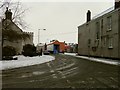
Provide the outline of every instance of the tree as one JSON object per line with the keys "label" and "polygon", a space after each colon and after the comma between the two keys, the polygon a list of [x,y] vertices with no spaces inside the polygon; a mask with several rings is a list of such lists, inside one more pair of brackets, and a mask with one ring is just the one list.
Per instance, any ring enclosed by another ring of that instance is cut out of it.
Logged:
{"label": "tree", "polygon": [[23,52],[22,52],[24,56],[32,56],[30,57],[35,56],[36,56],[36,47],[34,45],[26,44],[27,45],[23,46]]}

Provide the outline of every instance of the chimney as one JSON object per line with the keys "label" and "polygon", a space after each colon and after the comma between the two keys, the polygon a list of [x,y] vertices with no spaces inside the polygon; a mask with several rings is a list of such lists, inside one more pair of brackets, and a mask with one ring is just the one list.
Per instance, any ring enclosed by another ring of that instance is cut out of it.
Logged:
{"label": "chimney", "polygon": [[120,8],[120,0],[115,0],[115,9]]}
{"label": "chimney", "polygon": [[6,7],[5,18],[6,19],[12,20],[12,13],[10,8],[8,11],[8,7]]}
{"label": "chimney", "polygon": [[88,10],[87,15],[87,22],[91,21],[91,14],[90,10]]}

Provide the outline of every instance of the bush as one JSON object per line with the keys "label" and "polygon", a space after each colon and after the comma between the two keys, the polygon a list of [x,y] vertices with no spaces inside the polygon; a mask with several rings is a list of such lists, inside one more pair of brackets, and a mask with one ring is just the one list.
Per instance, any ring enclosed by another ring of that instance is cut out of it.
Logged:
{"label": "bush", "polygon": [[14,47],[10,46],[6,46],[2,48],[2,54],[3,58],[5,56],[12,56],[16,55],[16,51]]}
{"label": "bush", "polygon": [[26,44],[27,45],[23,46],[23,52],[21,53],[25,56],[28,56],[33,57],[31,56],[36,56],[36,47],[34,45]]}

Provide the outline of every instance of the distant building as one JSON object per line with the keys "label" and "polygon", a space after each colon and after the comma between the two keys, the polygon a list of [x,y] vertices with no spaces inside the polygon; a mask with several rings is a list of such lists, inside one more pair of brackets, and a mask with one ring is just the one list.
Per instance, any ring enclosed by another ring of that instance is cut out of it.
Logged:
{"label": "distant building", "polygon": [[41,48],[43,52],[45,49],[45,44],[43,43],[39,43],[38,45],[37,43],[36,50],[38,52],[42,51],[41,50]]}
{"label": "distant building", "polygon": [[50,44],[47,44],[47,50],[52,53],[64,53],[65,49],[65,42],[60,42],[57,40],[53,40],[53,42],[52,40]]}
{"label": "distant building", "polygon": [[72,43],[66,43],[65,48],[65,52],[70,53],[77,53],[78,49],[78,44]]}
{"label": "distant building", "polygon": [[3,47],[8,46],[12,46],[16,49],[17,53],[17,54],[21,54],[23,47],[25,44],[29,44],[33,45],[33,32],[23,32],[12,20],[12,13],[10,9],[9,11],[7,7],[5,14],[5,19],[2,20],[2,29],[7,30],[11,30],[9,29],[16,31],[18,33],[23,34],[27,34],[30,36],[24,40],[23,39],[12,41],[5,39],[4,40]]}
{"label": "distant building", "polygon": [[112,58],[116,58],[120,59],[120,0],[115,0],[118,2],[115,2],[115,9],[101,16],[91,20],[91,13],[92,12],[88,11],[87,16],[87,22],[82,25],[81,24],[78,28],[78,54],[81,55],[93,56],[100,57]]}

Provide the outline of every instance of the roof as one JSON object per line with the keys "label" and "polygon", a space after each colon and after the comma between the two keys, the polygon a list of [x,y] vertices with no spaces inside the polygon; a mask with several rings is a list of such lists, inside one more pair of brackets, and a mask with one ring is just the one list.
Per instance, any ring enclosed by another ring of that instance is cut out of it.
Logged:
{"label": "roof", "polygon": [[42,43],[38,43],[40,44],[37,44],[37,46],[44,46],[46,44]]}
{"label": "roof", "polygon": [[7,20],[9,20],[11,24],[15,25],[17,29],[18,28],[21,32],[23,32],[22,29],[21,29],[11,20],[7,19],[3,19],[2,21],[3,23]]}
{"label": "roof", "polygon": [[64,42],[60,42],[57,40],[55,41],[54,41],[48,44],[48,45],[57,44],[64,44]]}
{"label": "roof", "polygon": [[108,13],[114,10],[114,7],[112,7],[98,14],[91,19],[95,19],[101,16],[103,16],[103,15]]}
{"label": "roof", "polygon": [[[99,19],[99,18],[104,16],[110,13],[113,13],[120,10],[120,8],[114,9],[113,11],[113,7],[111,8],[106,10],[100,14],[97,14],[99,15],[93,18],[92,19],[91,21],[87,22],[84,23],[78,26],[78,28],[91,22],[97,19]],[[106,12],[105,13],[105,11],[106,11]]]}

